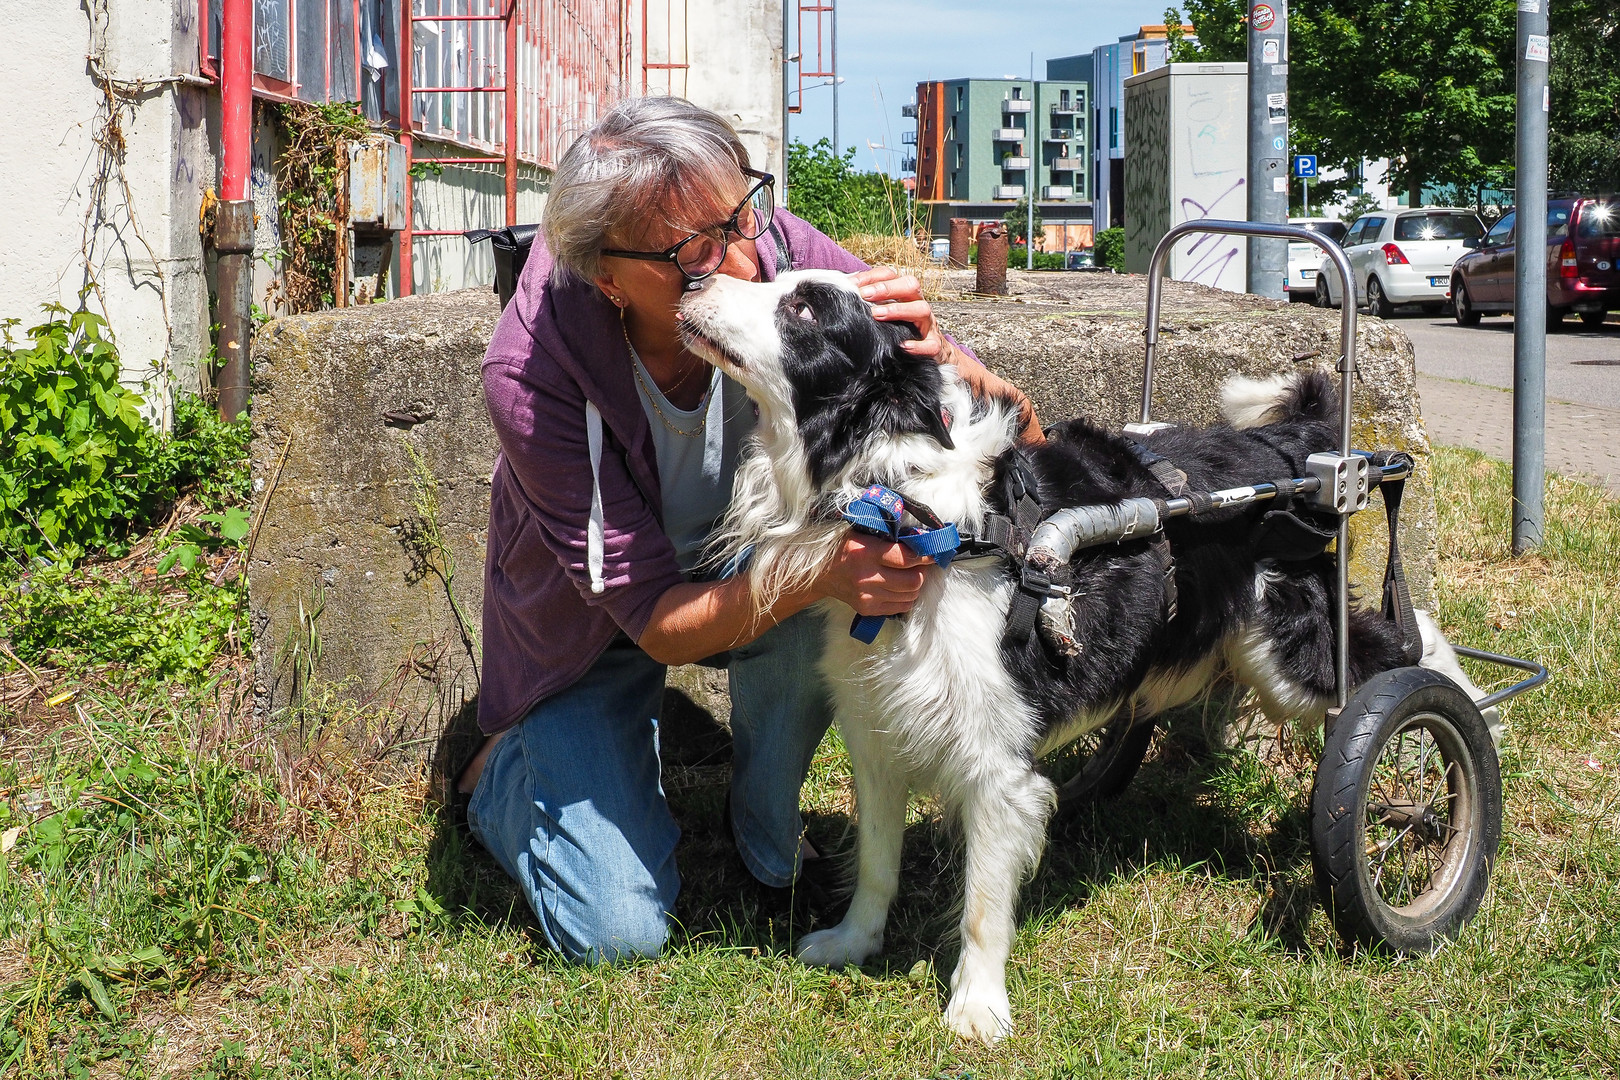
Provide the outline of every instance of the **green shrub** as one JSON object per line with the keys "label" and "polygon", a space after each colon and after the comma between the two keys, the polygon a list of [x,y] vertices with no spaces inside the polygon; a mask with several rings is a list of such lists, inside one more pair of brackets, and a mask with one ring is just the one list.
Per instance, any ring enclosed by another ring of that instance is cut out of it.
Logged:
{"label": "green shrub", "polygon": [[246,424],[225,425],[200,399],[182,398],[177,402],[174,432],[167,437],[154,432],[143,414],[147,404],[140,394],[119,384],[119,355],[103,320],[89,311],[69,312],[59,305],[45,305],[47,321],[27,331],[26,341],[18,342],[12,332],[19,320],[0,320],[0,536],[0,550],[22,559],[41,555],[72,562],[90,553],[123,554],[130,531],[164,514],[184,490],[193,487],[204,502],[214,507],[247,498]]}
{"label": "green shrub", "polygon": [[206,675],[215,658],[234,643],[245,649],[249,635],[245,617],[245,579],[215,587],[205,569],[188,571],[179,577],[159,577],[156,584],[134,584],[102,568],[76,569],[60,563],[38,569],[0,590],[0,635],[7,637],[14,652],[26,662],[63,667],[110,664],[125,666],[137,676],[194,681]]}
{"label": "green shrub", "polygon": [[882,173],[857,171],[854,166],[854,148],[837,155],[826,138],[810,146],[796,141],[790,144],[788,156],[789,210],[837,241],[856,234],[891,236],[907,235],[907,193],[899,181]]}
{"label": "green shrub", "polygon": [[1095,264],[1100,267],[1110,267],[1119,272],[1125,272],[1124,229],[1116,226],[1096,234],[1094,242],[1094,253]]}
{"label": "green shrub", "polygon": [[[1062,270],[1066,268],[1066,254],[1060,251],[1048,252],[1036,251],[1034,262],[1034,270]],[[1009,247],[1008,258],[1009,269],[1025,269],[1028,260],[1025,247],[1021,246]]]}

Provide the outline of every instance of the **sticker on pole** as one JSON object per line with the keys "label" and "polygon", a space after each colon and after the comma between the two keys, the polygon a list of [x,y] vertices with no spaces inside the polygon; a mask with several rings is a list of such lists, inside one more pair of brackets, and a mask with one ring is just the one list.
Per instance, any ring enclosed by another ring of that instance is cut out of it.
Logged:
{"label": "sticker on pole", "polygon": [[1287,123],[1287,95],[1280,93],[1271,93],[1266,96],[1270,124],[1274,125]]}
{"label": "sticker on pole", "polygon": [[1517,7],[1517,11],[1532,13],[1539,13],[1541,9],[1540,0],[1518,0]]}
{"label": "sticker on pole", "polygon": [[1287,178],[1283,176],[1272,177],[1272,188],[1274,192],[1281,193],[1287,193],[1289,189],[1289,183]]}
{"label": "sticker on pole", "polygon": [[1526,61],[1536,61],[1545,63],[1549,61],[1550,53],[1549,37],[1545,35],[1532,35],[1527,35],[1527,41],[1525,57]]}
{"label": "sticker on pole", "polygon": [[1267,38],[1262,40],[1262,63],[1274,65],[1280,62],[1280,39],[1274,38]]}
{"label": "sticker on pole", "polygon": [[1261,3],[1254,6],[1251,11],[1251,26],[1254,30],[1261,31],[1270,30],[1276,23],[1276,12],[1270,4]]}
{"label": "sticker on pole", "polygon": [[1295,176],[1302,178],[1315,178],[1318,173],[1318,160],[1316,155],[1296,155],[1294,159],[1295,165]]}

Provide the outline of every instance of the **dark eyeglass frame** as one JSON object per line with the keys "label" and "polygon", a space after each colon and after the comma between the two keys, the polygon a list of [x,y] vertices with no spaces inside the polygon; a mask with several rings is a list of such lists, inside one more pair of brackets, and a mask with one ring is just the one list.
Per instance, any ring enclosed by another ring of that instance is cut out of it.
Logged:
{"label": "dark eyeglass frame", "polygon": [[756,222],[757,230],[751,235],[744,233],[739,225],[741,216],[762,189],[771,189],[774,217],[774,174],[743,168],[743,174],[758,181],[747,193],[724,223],[718,226],[720,257],[714,268],[702,273],[694,273],[679,264],[679,253],[686,245],[703,236],[713,237],[712,230],[697,230],[663,251],[653,252],[603,248],[598,254],[605,256],[672,263],[680,270],[687,283],[691,283],[703,280],[713,275],[723,263],[731,234],[746,240],[756,239],[769,229],[770,217],[758,215],[762,220]]}

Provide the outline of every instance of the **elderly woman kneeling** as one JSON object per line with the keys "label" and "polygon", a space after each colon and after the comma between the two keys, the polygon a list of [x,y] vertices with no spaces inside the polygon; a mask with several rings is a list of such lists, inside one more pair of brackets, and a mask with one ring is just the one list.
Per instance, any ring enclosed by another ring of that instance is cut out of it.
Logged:
{"label": "elderly woman kneeling", "polygon": [[810,605],[832,596],[864,614],[889,615],[909,610],[924,583],[922,561],[900,545],[853,535],[816,584],[757,613],[743,579],[706,580],[699,565],[706,538],[729,504],[737,458],[757,416],[740,387],[684,349],[677,335],[676,309],[685,287],[717,273],[764,282],[792,268],[851,271],[879,317],[913,322],[924,336],[907,347],[958,365],[971,382],[1007,388],[938,332],[915,279],[867,267],[803,221],[774,206],[773,177],[751,169],[747,151],[724,118],[673,97],[622,102],[569,148],[556,169],[543,221],[544,245],[536,243],[483,361],[487,402],[501,446],[492,481],[483,624],[484,666],[478,720],[487,740],[461,777],[473,833],[520,885],[552,945],[571,959],[590,962],[657,953],[665,942],[680,883],[674,855],[679,834],[659,784],[658,718],[667,666],[720,657],[728,664],[734,754],[727,823],[747,869],[768,888],[792,885],[809,855],[799,811],[799,790],[830,717],[816,671],[822,629]]}

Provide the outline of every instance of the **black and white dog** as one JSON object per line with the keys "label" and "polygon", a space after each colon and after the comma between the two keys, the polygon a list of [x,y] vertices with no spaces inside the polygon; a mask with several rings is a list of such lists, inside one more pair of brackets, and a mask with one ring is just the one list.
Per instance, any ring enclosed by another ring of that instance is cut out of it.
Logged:
{"label": "black and white dog", "polygon": [[[1020,641],[1005,632],[1017,584],[1004,559],[965,559],[930,575],[910,615],[889,621],[871,646],[849,636],[849,610],[831,601],[823,669],[853,765],[858,813],[858,879],[851,906],[839,926],[805,936],[798,953],[805,962],[836,967],[864,961],[881,948],[887,912],[896,891],[908,788],[931,787],[964,835],[967,859],[960,956],[944,1021],[957,1033],[993,1042],[1011,1030],[1005,975],[1019,887],[1038,862],[1055,799],[1053,785],[1033,767],[1037,757],[1129,710],[1141,717],[1190,701],[1224,671],[1254,689],[1269,717],[1320,722],[1333,698],[1332,567],[1326,555],[1287,564],[1259,558],[1252,545],[1253,516],[1235,510],[1169,521],[1178,590],[1176,613],[1167,620],[1163,564],[1143,539],[1083,550],[1072,560],[1075,654],[1063,656],[1035,634]],[[844,274],[807,270],[764,285],[718,276],[683,301],[683,334],[690,347],[744,385],[761,412],[753,449],[739,468],[732,508],[722,528],[722,556],[752,549],[751,586],[760,604],[815,577],[848,533],[842,510],[870,484],[886,485],[969,533],[981,533],[988,514],[1010,512],[1000,481],[1012,464],[1019,414],[1014,401],[975,397],[953,369],[899,348],[915,328],[875,320]],[[1271,382],[1235,381],[1225,393],[1231,427],[1164,430],[1151,448],[1183,470],[1193,491],[1208,491],[1300,475],[1307,455],[1336,445],[1337,398],[1327,376],[1317,373]],[[1058,425],[1032,457],[1042,511],[1164,494],[1153,474],[1121,438],[1078,419]],[[1376,615],[1357,613],[1352,624],[1351,684],[1405,662],[1395,629]],[[1431,619],[1419,613],[1427,665],[1444,671],[1478,698]]]}

